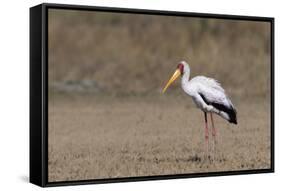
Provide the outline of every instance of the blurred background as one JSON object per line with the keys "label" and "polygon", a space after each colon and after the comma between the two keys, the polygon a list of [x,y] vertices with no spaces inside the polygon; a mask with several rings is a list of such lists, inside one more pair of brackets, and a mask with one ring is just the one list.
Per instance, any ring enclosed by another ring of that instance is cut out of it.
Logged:
{"label": "blurred background", "polygon": [[[88,93],[106,95],[147,95],[158,94],[170,76],[174,71],[179,61],[186,60],[191,68],[191,78],[198,75],[203,75],[217,79],[231,96],[246,97],[258,96],[262,97],[269,96],[270,88],[270,23],[264,22],[198,18],[151,15],[112,13],[49,9],[49,92],[82,93]],[[182,91],[180,87],[174,84],[168,94],[176,94]]]}
{"label": "blurred background", "polygon": [[[230,170],[265,169],[270,167],[270,116],[270,22],[262,22],[150,15],[49,9],[49,72],[48,143],[48,181],[80,180],[100,178],[142,176]],[[191,99],[180,89],[180,79],[163,95],[161,90],[181,60],[186,60],[191,68],[191,77],[202,75],[217,79],[225,89],[237,109],[238,123],[237,128],[216,115],[215,120],[219,130],[218,142],[222,143],[217,150],[216,159],[209,163],[204,159],[203,115],[194,105]]]}

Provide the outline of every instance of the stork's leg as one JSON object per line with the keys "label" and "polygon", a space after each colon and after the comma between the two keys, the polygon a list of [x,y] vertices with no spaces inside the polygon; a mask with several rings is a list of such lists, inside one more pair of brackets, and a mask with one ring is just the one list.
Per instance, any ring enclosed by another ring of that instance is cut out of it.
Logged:
{"label": "stork's leg", "polygon": [[217,134],[216,129],[214,125],[214,122],[212,113],[210,113],[212,126],[212,137],[214,142],[213,147],[213,151],[215,155],[216,151],[216,147],[217,143],[216,134]]}
{"label": "stork's leg", "polygon": [[209,136],[208,125],[207,118],[207,114],[208,113],[204,112],[205,122],[205,152],[207,157],[210,157],[208,156],[209,154]]}

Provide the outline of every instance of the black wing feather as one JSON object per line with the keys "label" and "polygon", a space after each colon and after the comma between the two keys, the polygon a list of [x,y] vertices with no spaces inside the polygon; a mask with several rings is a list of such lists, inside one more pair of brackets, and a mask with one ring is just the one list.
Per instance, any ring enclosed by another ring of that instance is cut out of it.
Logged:
{"label": "black wing feather", "polygon": [[229,107],[222,104],[208,101],[205,96],[201,93],[199,93],[199,94],[207,105],[212,105],[212,106],[220,111],[222,111],[228,114],[229,116],[229,122],[232,123],[237,124],[237,122],[236,111],[234,107],[232,106]]}

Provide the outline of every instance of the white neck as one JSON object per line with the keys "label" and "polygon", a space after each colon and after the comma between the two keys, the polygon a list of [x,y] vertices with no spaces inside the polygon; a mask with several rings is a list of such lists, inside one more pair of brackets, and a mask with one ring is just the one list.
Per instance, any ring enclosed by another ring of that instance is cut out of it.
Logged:
{"label": "white neck", "polygon": [[189,72],[185,72],[182,76],[181,81],[181,85],[183,90],[188,94],[189,94],[188,88],[190,73]]}
{"label": "white neck", "polygon": [[185,72],[182,76],[182,81],[184,79],[188,82],[189,81],[190,73],[191,72]]}

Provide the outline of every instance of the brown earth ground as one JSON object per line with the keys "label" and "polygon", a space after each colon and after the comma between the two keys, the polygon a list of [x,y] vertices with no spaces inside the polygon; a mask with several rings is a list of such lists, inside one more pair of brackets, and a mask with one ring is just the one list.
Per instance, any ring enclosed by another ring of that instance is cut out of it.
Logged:
{"label": "brown earth ground", "polygon": [[232,125],[215,115],[215,123],[218,130],[218,143],[215,154],[211,154],[211,159],[205,159],[204,154],[204,128],[203,113],[194,106],[190,98],[183,96],[164,95],[139,97],[135,96],[122,97],[118,96],[68,95],[57,95],[49,99],[49,112],[48,167],[49,173],[48,178],[50,182],[54,181],[77,180],[158,175],[181,174],[203,172],[225,171],[270,168],[270,111],[269,104],[262,98],[244,100],[236,103],[238,114],[238,126]]}
{"label": "brown earth ground", "polygon": [[[48,163],[49,181],[57,181],[157,175],[236,170],[261,169],[270,167],[270,98],[271,28],[270,22],[188,17],[173,17],[157,15],[126,14],[116,13],[49,9],[48,15],[48,80],[49,90]],[[238,126],[232,125],[215,115],[215,120],[218,131],[217,153],[208,160],[204,160],[204,126],[203,113],[194,106],[191,99],[184,94],[179,86],[180,80],[170,87],[166,94],[162,95],[160,91],[181,60],[186,60],[191,66],[191,78],[200,75],[214,78],[221,83],[237,108],[238,114]]]}

